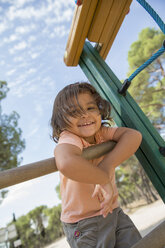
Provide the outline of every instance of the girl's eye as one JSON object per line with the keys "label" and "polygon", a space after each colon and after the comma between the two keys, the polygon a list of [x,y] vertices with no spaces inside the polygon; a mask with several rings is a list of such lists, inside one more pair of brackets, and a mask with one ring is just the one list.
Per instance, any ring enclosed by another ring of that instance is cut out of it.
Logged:
{"label": "girl's eye", "polygon": [[88,109],[86,110],[91,111],[98,109],[97,108],[93,106],[94,107],[88,107]]}

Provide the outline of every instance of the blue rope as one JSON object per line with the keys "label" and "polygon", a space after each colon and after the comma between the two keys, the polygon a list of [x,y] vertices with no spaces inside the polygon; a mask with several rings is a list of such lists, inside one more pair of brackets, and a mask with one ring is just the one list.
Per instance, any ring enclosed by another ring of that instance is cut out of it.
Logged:
{"label": "blue rope", "polygon": [[128,81],[130,81],[139,73],[150,64],[162,54],[165,52],[165,48],[163,45],[156,53],[152,55],[150,59],[149,59],[135,71],[128,79]]}
{"label": "blue rope", "polygon": [[[129,87],[131,83],[131,80],[139,73],[150,64],[157,58],[162,54],[165,52],[165,40],[163,44],[163,45],[156,53],[152,55],[150,59],[149,59],[134,72],[132,74],[129,78],[125,80],[121,88],[121,89],[118,90],[119,93],[124,96],[126,95],[126,92]],[[164,23],[159,16],[145,0],[137,0],[137,2],[139,2],[151,16],[156,22],[160,28],[163,33],[165,34],[165,25]]]}
{"label": "blue rope", "polygon": [[134,72],[131,75],[128,79],[126,79],[122,85],[121,89],[118,90],[119,93],[124,96],[126,95],[126,92],[129,87],[131,84],[131,80],[139,73],[150,64],[157,58],[162,54],[165,52],[165,40],[163,44],[163,45],[156,53],[152,55],[150,59],[149,59]]}
{"label": "blue rope", "polygon": [[165,25],[164,23],[159,16],[148,3],[144,0],[137,0],[137,2],[139,2],[151,16],[156,22],[164,34],[165,34]]}

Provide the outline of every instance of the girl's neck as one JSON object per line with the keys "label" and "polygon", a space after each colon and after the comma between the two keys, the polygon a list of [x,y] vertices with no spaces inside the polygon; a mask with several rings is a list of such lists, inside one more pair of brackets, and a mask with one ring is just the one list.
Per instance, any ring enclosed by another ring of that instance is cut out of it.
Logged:
{"label": "girl's neck", "polygon": [[91,137],[82,138],[90,144],[96,144],[96,140],[95,135]]}

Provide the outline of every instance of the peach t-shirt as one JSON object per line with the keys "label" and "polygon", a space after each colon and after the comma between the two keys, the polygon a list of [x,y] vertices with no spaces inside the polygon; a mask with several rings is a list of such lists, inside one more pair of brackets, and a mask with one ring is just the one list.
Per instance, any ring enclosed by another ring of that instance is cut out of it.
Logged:
{"label": "peach t-shirt", "polygon": [[[92,199],[92,195],[94,191],[95,185],[93,184],[87,184],[74,181],[66,177],[60,172],[60,189],[62,201],[62,206],[61,221],[68,223],[74,223],[86,218],[92,217],[96,216],[101,215],[100,207],[100,203],[97,197],[93,198]],[[82,149],[90,146],[93,144],[90,144],[82,138],[72,133],[67,131],[63,131],[60,136],[58,144],[66,143],[74,145],[78,147],[82,150]],[[102,127],[95,135],[96,145],[113,139],[113,136],[117,128],[106,127]],[[118,207],[118,193],[117,188],[115,182],[115,172],[113,178],[113,185],[115,194],[113,204],[113,209]],[[94,165],[97,166],[103,157],[89,161]]]}

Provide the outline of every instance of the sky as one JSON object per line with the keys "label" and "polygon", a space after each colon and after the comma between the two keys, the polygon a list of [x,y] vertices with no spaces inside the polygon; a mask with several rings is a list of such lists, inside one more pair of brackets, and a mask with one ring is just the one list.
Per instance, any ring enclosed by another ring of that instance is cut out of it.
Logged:
{"label": "sky", "polygon": [[[87,80],[79,66],[75,67],[68,67],[64,64],[63,59],[65,49],[75,6],[74,0],[44,0],[40,1],[34,0],[0,0],[0,80],[6,81],[10,90],[6,99],[2,101],[2,107],[3,113],[9,114],[14,110],[20,115],[19,126],[22,130],[22,138],[24,138],[26,143],[26,148],[21,154],[22,160],[21,165],[23,165],[52,157],[55,144],[50,137],[51,134],[50,121],[54,99],[58,92],[68,84],[78,81]],[[17,218],[26,214],[31,210],[41,205],[46,205],[52,207],[61,203],[54,189],[59,183],[59,173],[52,173],[52,174],[12,186],[7,188],[9,192],[7,197],[0,206],[0,227],[5,227],[12,219],[13,212]],[[106,60],[107,63],[118,77],[120,79],[125,79],[128,69],[127,55],[131,44],[138,39],[138,35],[141,30],[147,27],[153,27],[159,29],[157,25],[145,10],[134,0],[133,0],[129,13],[126,17],[119,31],[112,47]],[[160,16],[164,20],[165,0],[148,0],[148,2]]]}

